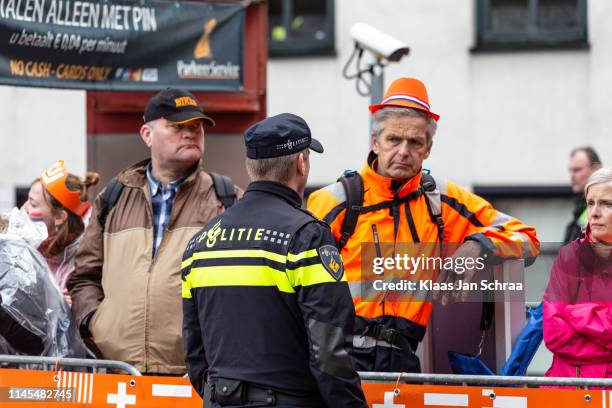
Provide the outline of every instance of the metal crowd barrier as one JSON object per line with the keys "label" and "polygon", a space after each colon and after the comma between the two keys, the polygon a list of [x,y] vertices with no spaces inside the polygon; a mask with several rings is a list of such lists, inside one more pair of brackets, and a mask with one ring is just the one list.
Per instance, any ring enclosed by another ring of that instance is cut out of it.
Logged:
{"label": "metal crowd barrier", "polygon": [[360,377],[364,381],[391,383],[408,383],[442,385],[454,384],[457,385],[495,385],[500,386],[504,385],[521,386],[560,386],[583,387],[587,389],[590,387],[601,387],[612,388],[612,378],[571,378],[549,377],[513,376],[460,375],[450,374],[419,374],[397,373],[369,372],[359,372]]}
{"label": "metal crowd barrier", "polygon": [[[433,374],[423,373],[419,374],[375,372],[359,372],[360,378],[364,381],[386,383],[424,384],[437,385],[460,385],[523,386],[559,386],[582,387],[586,389],[593,387],[601,387],[612,388],[612,378],[570,378],[548,377],[517,376],[458,375],[454,374]],[[143,376],[134,366],[121,361],[71,358],[62,358],[14,355],[0,355],[0,364],[33,364],[45,366],[52,370],[57,366],[64,367],[68,366],[90,368],[95,374],[100,369],[107,369],[122,370],[133,376]]]}
{"label": "metal crowd barrier", "polygon": [[57,366],[64,367],[68,366],[73,367],[79,367],[90,368],[93,373],[97,373],[99,369],[112,369],[126,371],[129,375],[138,376],[142,375],[135,367],[125,362],[112,360],[85,359],[73,358],[60,358],[36,356],[10,355],[0,355],[0,364],[6,363],[13,364],[29,364],[42,365],[51,370]]}

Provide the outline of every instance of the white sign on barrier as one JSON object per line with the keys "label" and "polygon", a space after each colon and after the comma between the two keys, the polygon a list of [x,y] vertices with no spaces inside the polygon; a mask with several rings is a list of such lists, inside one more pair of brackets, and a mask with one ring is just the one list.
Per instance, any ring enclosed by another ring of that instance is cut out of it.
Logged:
{"label": "white sign on barrier", "polygon": [[107,404],[114,404],[118,408],[126,408],[126,405],[136,405],[136,395],[127,394],[126,389],[127,391],[127,384],[124,382],[118,382],[118,389],[116,394],[110,394],[112,393],[107,394]]}
{"label": "white sign on barrier", "polygon": [[393,392],[385,392],[384,395],[384,403],[382,404],[374,404],[373,403],[372,408],[406,408],[405,404],[396,404],[394,403],[395,393]]}

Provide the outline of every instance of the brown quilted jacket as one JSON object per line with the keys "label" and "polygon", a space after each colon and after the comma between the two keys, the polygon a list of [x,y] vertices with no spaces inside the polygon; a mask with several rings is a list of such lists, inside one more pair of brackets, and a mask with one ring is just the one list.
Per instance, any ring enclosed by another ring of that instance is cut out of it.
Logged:
{"label": "brown quilted jacket", "polygon": [[[104,358],[128,362],[144,373],[185,373],[182,339],[182,314],[180,266],[182,254],[190,238],[210,220],[223,211],[223,206],[216,196],[211,177],[199,167],[184,181],[176,195],[167,229],[154,259],[152,260],[153,232],[151,196],[146,176],[146,160],[124,170],[117,176],[124,188],[116,204],[109,212],[104,230],[97,219],[100,208],[100,196],[95,200],[93,214],[85,232],[85,236],[76,256],[76,267],[67,284],[72,298],[72,310],[79,326],[83,318],[93,311],[88,327]],[[238,198],[243,192],[235,186]]]}

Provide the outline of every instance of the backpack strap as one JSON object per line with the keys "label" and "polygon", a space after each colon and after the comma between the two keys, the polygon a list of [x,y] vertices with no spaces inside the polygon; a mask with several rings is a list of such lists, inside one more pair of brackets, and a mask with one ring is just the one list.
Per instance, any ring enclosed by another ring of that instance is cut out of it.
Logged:
{"label": "backpack strap", "polygon": [[478,355],[479,357],[482,353],[487,332],[490,328],[494,318],[495,302],[486,300],[492,296],[483,293],[483,298],[481,315],[480,324],[481,337],[478,346]]}
{"label": "backpack strap", "polygon": [[494,318],[495,305],[494,301],[490,300],[491,296],[483,296],[482,309],[481,313],[480,328],[481,331],[486,331],[490,328]]}
{"label": "backpack strap", "polygon": [[383,209],[396,207],[402,204],[410,201],[416,199],[422,195],[421,189],[414,191],[406,196],[399,198],[395,198],[391,200],[384,201],[368,206],[362,206],[360,209],[360,213],[366,213]]}
{"label": "backpack strap", "polygon": [[338,243],[338,248],[340,251],[344,247],[355,230],[363,203],[364,197],[364,190],[362,178],[359,173],[353,170],[346,170],[338,180],[342,185],[344,189],[346,197],[346,213],[341,228],[341,237]]}
{"label": "backpack strap", "polygon": [[[100,197],[101,203],[100,211],[98,215],[98,220],[100,224],[104,229],[109,212],[116,204],[125,186],[114,176],[107,185]],[[210,172],[210,174],[213,180],[213,184],[217,196],[226,209],[235,203],[237,197],[236,196],[233,183],[230,177]]]}
{"label": "backpack strap", "polygon": [[[444,239],[444,222],[441,213],[441,193],[437,187],[436,182],[429,172],[424,171],[421,180],[421,188],[427,199],[428,210],[431,218],[436,224],[438,229],[440,244],[441,246]],[[490,299],[490,294],[483,294],[483,298],[480,325],[480,329],[483,333],[483,338],[481,341],[480,347],[482,347],[482,342],[484,338],[484,332],[490,328],[494,317],[494,307],[495,303]]]}
{"label": "backpack strap", "polygon": [[437,226],[439,235],[439,242],[442,243],[444,239],[444,222],[441,213],[441,194],[436,184],[434,177],[427,171],[423,171],[421,181],[421,189],[428,200],[426,200],[429,213],[432,220]]}
{"label": "backpack strap", "polygon": [[[444,238],[444,222],[441,213],[441,193],[437,187],[436,182],[429,172],[424,171],[421,180],[421,188],[427,199],[426,200],[431,219],[435,222],[438,228],[440,247],[440,253],[442,253],[442,245]],[[494,316],[494,308],[495,304],[490,295],[491,294],[483,294],[483,298],[480,325],[480,329],[483,333],[480,346],[481,349],[484,339],[484,334],[491,326]]]}
{"label": "backpack strap", "polygon": [[124,188],[124,184],[119,181],[117,177],[113,177],[107,185],[104,191],[100,197],[101,202],[100,210],[98,216],[98,221],[102,228],[102,231],[104,231],[105,226],[108,215],[110,211],[116,204]]}
{"label": "backpack strap", "polygon": [[233,182],[230,177],[212,172],[209,172],[212,179],[216,195],[223,205],[224,209],[230,208],[237,200],[237,198]]}
{"label": "backpack strap", "polygon": [[[441,250],[444,237],[444,222],[441,213],[441,194],[436,184],[434,177],[427,171],[423,171],[421,182],[421,188],[426,198],[429,213],[432,220],[438,227],[439,239]],[[494,308],[495,304],[490,298],[490,294],[483,294],[483,298],[480,325],[480,329],[483,333],[480,346],[478,347],[482,348],[482,344],[484,340],[484,334],[491,326],[494,316]]]}

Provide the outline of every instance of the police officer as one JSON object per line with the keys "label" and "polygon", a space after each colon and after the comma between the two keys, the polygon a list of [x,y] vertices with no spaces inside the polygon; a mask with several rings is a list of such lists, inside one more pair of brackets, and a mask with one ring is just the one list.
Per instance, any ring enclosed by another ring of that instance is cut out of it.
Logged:
{"label": "police officer", "polygon": [[201,396],[214,407],[233,406],[332,407],[367,407],[358,375],[353,369],[349,355],[354,309],[342,262],[328,226],[300,207],[309,172],[309,149],[322,154],[323,146],[311,136],[309,127],[302,118],[291,114],[281,114],[262,121],[250,127],[245,134],[247,155],[246,166],[251,182],[242,200],[214,219],[192,238],[185,252],[182,265],[185,350],[190,381]]}

